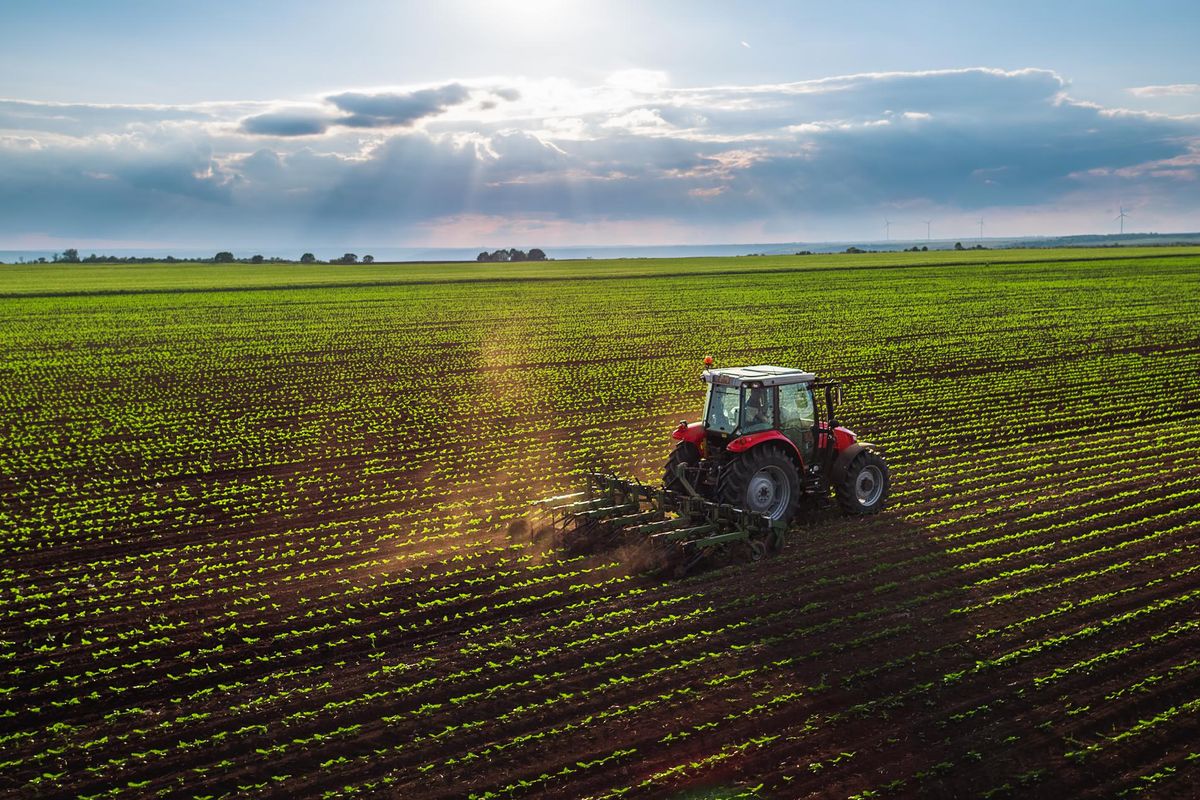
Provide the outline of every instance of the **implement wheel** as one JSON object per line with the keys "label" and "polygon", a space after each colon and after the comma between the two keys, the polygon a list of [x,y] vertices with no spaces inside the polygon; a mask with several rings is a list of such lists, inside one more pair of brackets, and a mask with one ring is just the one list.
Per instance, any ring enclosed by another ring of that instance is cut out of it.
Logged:
{"label": "implement wheel", "polygon": [[881,455],[868,450],[863,450],[856,455],[847,468],[844,476],[835,488],[839,503],[847,514],[866,515],[878,513],[883,507],[889,493],[890,485],[890,475],[888,467]]}
{"label": "implement wheel", "polygon": [[795,462],[777,445],[764,444],[744,454],[725,466],[718,480],[718,491],[721,501],[741,509],[756,512],[770,519],[790,523],[795,513],[800,495],[799,478]]}

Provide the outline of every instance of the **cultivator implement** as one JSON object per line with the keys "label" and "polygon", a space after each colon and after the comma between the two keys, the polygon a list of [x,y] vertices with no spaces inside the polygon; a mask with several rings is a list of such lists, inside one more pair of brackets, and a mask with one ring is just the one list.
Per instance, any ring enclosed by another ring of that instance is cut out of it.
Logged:
{"label": "cultivator implement", "polygon": [[587,490],[536,501],[545,518],[543,525],[568,552],[579,554],[626,546],[634,548],[651,568],[681,576],[706,560],[723,561],[740,558],[753,561],[782,546],[787,524],[726,504],[712,502],[696,494],[681,471],[680,480],[689,493],[673,491],[601,473],[589,473]]}

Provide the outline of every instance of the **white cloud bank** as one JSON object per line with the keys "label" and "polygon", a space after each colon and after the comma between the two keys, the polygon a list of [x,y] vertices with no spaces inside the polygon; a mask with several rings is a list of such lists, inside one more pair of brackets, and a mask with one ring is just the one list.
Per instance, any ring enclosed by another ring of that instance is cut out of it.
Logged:
{"label": "white cloud bank", "polygon": [[945,220],[980,216],[1022,228],[1010,234],[1077,231],[1092,207],[1100,229],[1118,201],[1146,218],[1185,223],[1200,207],[1200,119],[1106,109],[1070,100],[1064,80],[1050,71],[974,69],[855,75],[774,85],[673,87],[664,73],[632,69],[590,88],[555,80],[459,80],[434,86],[349,89],[316,97],[171,106],[59,104],[0,99],[0,245],[37,236],[66,241],[135,239],[238,247],[267,243],[303,247],[333,242],[385,245],[475,245],[829,239],[873,234],[885,214]]}

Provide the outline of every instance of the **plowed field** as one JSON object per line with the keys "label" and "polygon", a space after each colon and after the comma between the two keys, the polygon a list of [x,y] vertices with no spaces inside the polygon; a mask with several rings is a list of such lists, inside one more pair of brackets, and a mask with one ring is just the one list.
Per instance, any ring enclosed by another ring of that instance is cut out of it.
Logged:
{"label": "plowed field", "polygon": [[[1200,782],[1200,252],[1128,249],[494,265],[0,267],[0,794],[17,797],[778,798],[1191,796]],[[617,552],[574,557],[512,533],[536,497],[575,489],[591,468],[656,479],[678,420],[699,416],[703,355],[727,366],[773,362],[846,382],[841,421],[887,452],[895,486],[889,509],[865,521],[818,509],[805,511],[779,556],[668,581],[641,574]]]}

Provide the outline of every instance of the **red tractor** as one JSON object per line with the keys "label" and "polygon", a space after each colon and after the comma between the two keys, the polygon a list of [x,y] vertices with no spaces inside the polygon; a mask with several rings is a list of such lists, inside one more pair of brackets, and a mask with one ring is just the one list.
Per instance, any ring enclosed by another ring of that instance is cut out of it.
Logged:
{"label": "red tractor", "polygon": [[677,576],[703,560],[719,554],[742,553],[752,560],[780,548],[801,500],[811,497],[824,505],[832,493],[844,511],[856,515],[877,514],[887,499],[890,476],[885,459],[871,444],[859,441],[855,433],[837,423],[835,411],[841,388],[836,382],[818,382],[814,373],[768,365],[715,370],[709,357],[702,378],[707,387],[703,421],[681,422],[672,435],[678,442],[666,465],[660,487],[601,473],[591,474],[588,490],[538,501],[550,517],[550,528],[567,548],[580,553],[618,543],[650,543],[663,568],[674,564]]}
{"label": "red tractor", "polygon": [[[832,491],[845,513],[870,515],[881,510],[888,496],[889,472],[885,460],[870,443],[859,441],[856,433],[838,424],[835,414],[841,386],[835,382],[818,382],[815,374],[777,366],[752,366],[727,369],[707,369],[701,377],[707,386],[704,420],[689,424],[682,421],[672,435],[679,441],[666,466],[663,478],[664,488],[677,492],[692,491],[708,499],[760,514],[774,521],[790,522],[802,498],[827,499]],[[817,399],[824,397],[823,415]]]}

